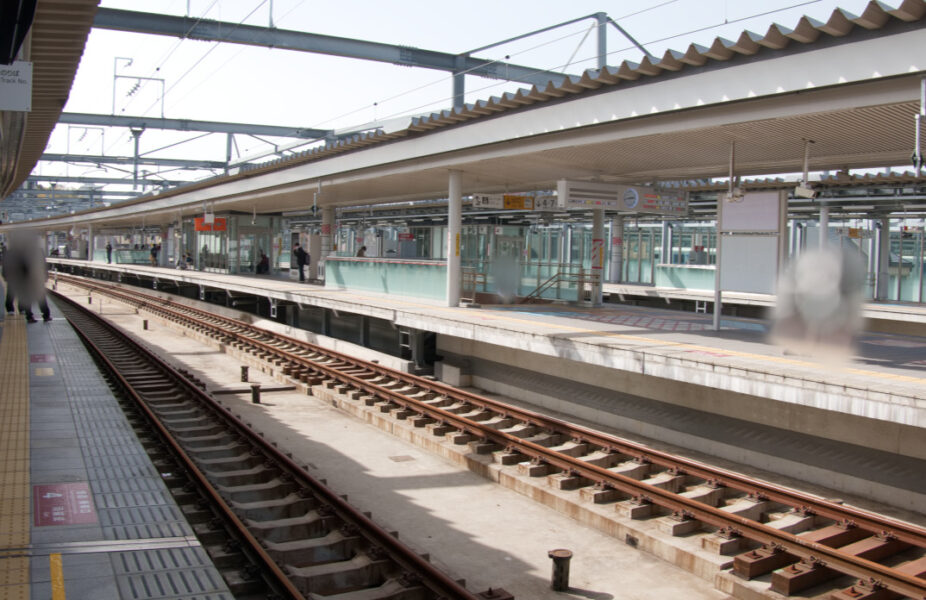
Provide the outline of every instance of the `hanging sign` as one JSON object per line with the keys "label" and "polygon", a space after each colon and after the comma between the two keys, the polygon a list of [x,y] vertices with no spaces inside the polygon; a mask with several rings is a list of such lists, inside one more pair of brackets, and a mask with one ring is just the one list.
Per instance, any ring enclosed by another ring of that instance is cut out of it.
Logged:
{"label": "hanging sign", "polygon": [[195,231],[227,231],[227,223],[225,218],[213,218],[212,223],[207,222],[205,218],[201,217],[194,217],[194,227]]}
{"label": "hanging sign", "polygon": [[33,69],[33,63],[24,61],[15,61],[10,65],[0,65],[0,110],[10,111],[31,112]]}
{"label": "hanging sign", "polygon": [[594,208],[633,213],[663,214],[679,216],[687,214],[688,210],[687,200],[682,192],[663,190],[648,187],[620,185],[612,183],[560,180],[557,186],[557,203],[559,208],[572,209],[583,209]]}
{"label": "hanging sign", "polygon": [[528,195],[506,194],[491,194],[487,195],[474,195],[472,201],[473,208],[484,208],[514,210],[534,210],[534,197]]}

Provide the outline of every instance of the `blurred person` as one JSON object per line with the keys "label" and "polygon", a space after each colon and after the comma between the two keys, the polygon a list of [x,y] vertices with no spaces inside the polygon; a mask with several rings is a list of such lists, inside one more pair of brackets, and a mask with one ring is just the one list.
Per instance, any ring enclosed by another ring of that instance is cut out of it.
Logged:
{"label": "blurred person", "polygon": [[293,253],[295,256],[297,265],[299,272],[299,281],[304,283],[305,279],[304,268],[310,264],[310,256],[301,246],[297,241],[294,245]]}
{"label": "blurred person", "polygon": [[113,248],[110,242],[107,242],[106,247],[107,264],[111,264],[112,260],[112,254]]}
{"label": "blurred person", "polygon": [[862,321],[861,312],[865,271],[859,253],[839,248],[806,251],[786,270],[779,282],[774,322],[771,331],[772,341],[793,353],[809,354],[828,359],[846,359],[852,353],[855,336],[861,331]]}
{"label": "blurred person", "polygon": [[367,249],[365,245],[359,248],[356,254],[356,257],[366,257],[366,251]]}
{"label": "blurred person", "polygon": [[262,251],[264,250],[259,250],[259,255],[260,257],[256,266],[256,274],[264,274],[269,272],[269,257]]}
{"label": "blurred person", "polygon": [[46,322],[51,320],[50,311],[45,298],[45,282],[47,278],[47,267],[43,252],[35,235],[25,232],[14,232],[10,240],[10,248],[4,257],[3,266],[3,275],[7,285],[6,306],[7,312],[12,314],[14,298],[21,312],[26,314],[26,320],[30,323],[36,322],[32,309],[33,303],[37,303]]}

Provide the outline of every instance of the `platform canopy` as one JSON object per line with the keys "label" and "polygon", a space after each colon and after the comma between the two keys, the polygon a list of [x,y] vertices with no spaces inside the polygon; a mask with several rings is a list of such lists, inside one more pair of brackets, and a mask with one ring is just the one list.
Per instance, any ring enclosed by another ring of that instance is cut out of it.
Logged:
{"label": "platform canopy", "polygon": [[0,199],[8,196],[24,182],[41,156],[66,102],[97,10],[98,0],[4,0],[3,17],[7,17],[6,5],[16,6],[21,15],[30,4],[35,6],[30,33],[25,36],[19,52],[19,60],[32,63],[31,111],[0,109]]}
{"label": "platform canopy", "polygon": [[408,121],[405,128],[361,134],[240,172],[85,214],[34,222],[45,226],[66,225],[93,220],[115,224],[137,222],[139,212],[173,221],[180,209],[189,214],[203,209],[269,212],[307,210],[316,198],[321,208],[446,197],[449,170],[462,171],[463,193],[497,193],[513,190],[554,189],[558,179],[643,183],[728,175],[732,147],[735,143],[735,174],[752,176],[802,171],[806,139],[811,141],[810,170],[874,168],[909,164],[914,145],[914,117],[920,108],[920,85],[926,69],[926,2],[905,0],[896,7],[872,1],[861,16],[836,10],[825,24],[804,18],[792,29],[774,25],[763,35],[745,32],[736,40],[717,39],[710,47],[692,45],[686,50],[587,72],[554,85],[538,86]]}

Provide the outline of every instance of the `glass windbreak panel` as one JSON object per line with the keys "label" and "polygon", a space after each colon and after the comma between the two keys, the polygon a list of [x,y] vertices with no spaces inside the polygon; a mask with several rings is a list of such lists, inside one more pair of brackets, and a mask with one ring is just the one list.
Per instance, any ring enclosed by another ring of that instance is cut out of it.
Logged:
{"label": "glass windbreak panel", "polygon": [[922,290],[923,268],[923,235],[922,228],[908,226],[891,233],[889,265],[889,282],[888,297],[895,300],[911,302],[922,302],[923,294]]}
{"label": "glass windbreak panel", "polygon": [[410,229],[414,237],[415,246],[414,255],[410,258],[431,258],[431,245],[432,229],[428,227],[414,227]]}

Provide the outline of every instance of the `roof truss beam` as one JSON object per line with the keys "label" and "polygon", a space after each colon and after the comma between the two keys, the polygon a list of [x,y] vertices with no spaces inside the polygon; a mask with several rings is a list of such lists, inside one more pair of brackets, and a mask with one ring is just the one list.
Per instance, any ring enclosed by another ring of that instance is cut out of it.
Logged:
{"label": "roof truss beam", "polygon": [[[30,175],[26,182],[59,183],[100,184],[105,185],[113,184],[118,185],[133,185],[134,181],[130,178],[97,177],[58,176],[43,175]],[[139,183],[146,185],[173,186],[183,185],[192,182],[181,180],[153,179],[148,179],[140,178]],[[152,177],[157,176],[151,173]]]}
{"label": "roof truss beam", "polygon": [[170,119],[153,117],[110,115],[79,113],[61,113],[58,123],[78,125],[111,126],[139,129],[153,129],[218,133],[256,135],[312,139],[321,139],[334,134],[332,130],[264,125],[205,121],[182,119]]}
{"label": "roof truss beam", "polygon": [[215,161],[180,159],[157,158],[140,156],[136,158],[132,157],[109,156],[99,155],[84,155],[44,153],[39,160],[57,162],[86,163],[95,165],[112,164],[139,164],[198,169],[224,169],[227,164],[222,161]]}
{"label": "roof truss beam", "polygon": [[302,32],[177,16],[104,8],[99,8],[93,26],[97,28],[248,45],[316,53],[382,62],[405,66],[426,68],[496,79],[501,79],[545,86],[552,80],[556,86],[564,80],[565,74],[529,67],[459,55],[404,46]]}

